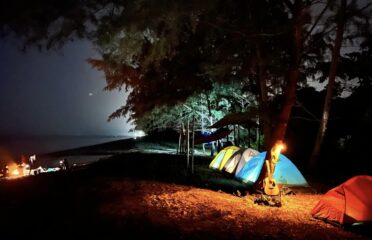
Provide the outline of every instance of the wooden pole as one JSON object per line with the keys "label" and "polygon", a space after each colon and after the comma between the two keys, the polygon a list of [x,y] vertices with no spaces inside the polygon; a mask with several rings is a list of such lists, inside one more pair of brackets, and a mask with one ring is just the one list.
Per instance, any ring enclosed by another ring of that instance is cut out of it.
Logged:
{"label": "wooden pole", "polygon": [[261,137],[260,128],[257,128],[257,133],[256,131],[257,135],[257,150],[260,151],[261,150],[260,143],[261,140],[260,137],[261,139],[260,135]]}
{"label": "wooden pole", "polygon": [[236,126],[234,123],[233,127],[233,131],[234,137],[233,136],[234,141],[234,145],[236,145]]}
{"label": "wooden pole", "polygon": [[238,123],[237,128],[237,141],[236,146],[239,146],[240,144],[240,126]]}
{"label": "wooden pole", "polygon": [[251,147],[251,130],[250,132],[251,128],[250,125],[249,127],[248,125],[248,147]]}
{"label": "wooden pole", "polygon": [[177,150],[177,154],[180,154],[181,152],[181,146],[182,132],[183,131],[182,126],[180,126],[179,137],[178,146]]}
{"label": "wooden pole", "polygon": [[189,169],[189,161],[190,145],[190,139],[189,132],[190,134],[189,123],[189,118],[187,121],[187,169]]}
{"label": "wooden pole", "polygon": [[194,128],[195,122],[195,115],[193,115],[192,130],[192,151],[191,166],[191,172],[193,175],[194,171],[194,148],[195,140],[194,142],[195,136],[195,126]]}

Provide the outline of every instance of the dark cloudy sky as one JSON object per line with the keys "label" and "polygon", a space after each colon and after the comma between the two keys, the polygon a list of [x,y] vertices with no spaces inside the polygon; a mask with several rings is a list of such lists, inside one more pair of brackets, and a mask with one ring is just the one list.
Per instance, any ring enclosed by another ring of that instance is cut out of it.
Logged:
{"label": "dark cloudy sky", "polygon": [[89,42],[80,41],[69,44],[58,52],[40,52],[35,49],[29,49],[25,54],[18,50],[19,45],[14,39],[0,39],[0,134],[35,134],[39,135],[50,134],[83,135],[125,135],[128,131],[129,127],[124,118],[107,122],[107,117],[125,101],[125,94],[119,91],[107,92],[102,90],[105,85],[103,74],[91,68],[85,59],[95,56],[95,51]]}

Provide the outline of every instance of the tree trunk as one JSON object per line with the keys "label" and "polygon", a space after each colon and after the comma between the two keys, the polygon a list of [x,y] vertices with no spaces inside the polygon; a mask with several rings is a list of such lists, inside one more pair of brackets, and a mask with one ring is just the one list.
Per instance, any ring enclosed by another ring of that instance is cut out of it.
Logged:
{"label": "tree trunk", "polygon": [[261,151],[261,147],[260,143],[261,141],[261,137],[260,128],[257,128],[256,130],[257,144],[257,150],[260,151]]}
{"label": "tree trunk", "polygon": [[328,80],[327,90],[324,103],[323,112],[320,124],[314,146],[310,160],[309,165],[309,169],[312,173],[316,168],[322,143],[324,138],[329,118],[329,116],[335,81],[337,73],[337,68],[340,55],[340,51],[343,38],[344,28],[346,20],[345,14],[346,8],[346,0],[341,0],[341,5],[339,10],[339,14],[337,24],[337,28],[335,41],[334,46],[332,52],[332,56]]}
{"label": "tree trunk", "polygon": [[[266,146],[267,151],[265,159],[271,159],[271,150],[274,145],[278,141],[283,141],[284,139],[292,107],[295,101],[296,95],[296,88],[300,75],[300,69],[302,50],[302,45],[303,29],[305,10],[301,2],[296,2],[294,8],[293,38],[292,53],[292,59],[289,70],[287,78],[287,85],[284,92],[284,99],[280,113],[273,132],[272,137],[270,140],[269,145]],[[263,180],[267,175],[267,170],[264,166],[261,171],[258,179],[255,184],[254,188],[257,190],[263,190]]]}
{"label": "tree trunk", "polygon": [[266,81],[267,81],[266,73],[265,68],[265,63],[261,53],[260,47],[257,43],[256,48],[256,54],[258,62],[257,67],[258,76],[257,77],[257,86],[258,84],[260,90],[259,93],[259,99],[258,99],[260,111],[263,114],[260,116],[260,120],[263,126],[264,140],[264,145],[268,147],[268,142],[271,137],[271,120],[269,112],[268,94],[267,85]]}
{"label": "tree trunk", "polygon": [[182,133],[182,127],[180,127],[179,136],[178,146],[177,150],[177,154],[180,154],[181,152],[181,147]]}
{"label": "tree trunk", "polygon": [[[209,122],[210,126],[213,125],[213,120],[212,111],[211,111],[212,109],[211,104],[209,98],[207,94],[205,94],[207,103],[208,111],[209,118]],[[211,142],[211,156],[214,156],[214,151],[215,147],[214,142],[215,141]]]}
{"label": "tree trunk", "polygon": [[191,174],[195,173],[194,172],[194,156],[195,140],[195,115],[193,115],[192,124],[192,145],[191,150],[192,148],[191,157]]}
{"label": "tree trunk", "polygon": [[[204,124],[204,109],[202,106],[201,111],[202,109],[201,124],[201,133],[203,134],[205,133]],[[203,153],[205,153],[205,143],[202,144]],[[202,94],[201,97],[202,99]]]}
{"label": "tree trunk", "polygon": [[237,139],[236,146],[240,146],[240,126],[238,123],[237,128]]}
{"label": "tree trunk", "polygon": [[187,142],[187,170],[189,170],[189,164],[190,148],[190,129],[189,118],[187,121],[187,134],[186,132],[187,136],[186,135]]}

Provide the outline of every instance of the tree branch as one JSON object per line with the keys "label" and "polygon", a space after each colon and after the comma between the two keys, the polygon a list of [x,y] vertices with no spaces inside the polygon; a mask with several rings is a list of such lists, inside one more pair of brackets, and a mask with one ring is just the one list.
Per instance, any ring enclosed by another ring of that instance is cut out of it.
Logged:
{"label": "tree branch", "polygon": [[308,114],[312,117],[313,117],[313,121],[318,121],[319,123],[320,119],[319,119],[311,112],[306,108],[305,107],[302,103],[297,100],[296,102],[298,105],[300,107]]}
{"label": "tree branch", "polygon": [[306,33],[304,38],[304,42],[306,42],[308,38],[311,34],[314,29],[317,25],[320,20],[324,14],[325,12],[328,8],[330,4],[330,1],[328,1],[326,5],[322,11],[318,16],[316,20],[310,30]]}
{"label": "tree branch", "polygon": [[262,37],[271,37],[280,35],[285,33],[285,31],[283,31],[275,33],[264,33],[250,34],[250,35],[240,31],[223,27],[213,23],[209,22],[205,22],[206,24],[211,26],[217,29],[227,32],[233,33],[241,36],[245,38],[251,39],[252,38],[261,36]]}

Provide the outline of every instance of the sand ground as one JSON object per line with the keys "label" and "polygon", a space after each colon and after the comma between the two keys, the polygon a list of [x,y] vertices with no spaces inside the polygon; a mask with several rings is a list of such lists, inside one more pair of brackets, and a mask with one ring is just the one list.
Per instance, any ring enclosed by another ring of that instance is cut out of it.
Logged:
{"label": "sand ground", "polygon": [[[0,181],[0,239],[19,239],[25,237],[33,239],[149,239],[319,239],[371,239],[370,235],[362,234],[329,224],[311,217],[310,212],[322,195],[317,191],[297,192],[293,195],[282,196],[283,206],[279,208],[258,205],[254,203],[255,195],[249,194],[249,188],[233,179],[208,169],[208,165],[211,160],[210,156],[196,156],[194,174],[190,174],[186,169],[186,156],[165,151],[151,151],[153,145],[128,144],[124,147],[118,143],[96,146],[53,155],[56,156],[86,154],[106,153],[112,156],[102,161],[67,172],[50,173],[11,181]],[[173,149],[168,144],[161,149]]]}

